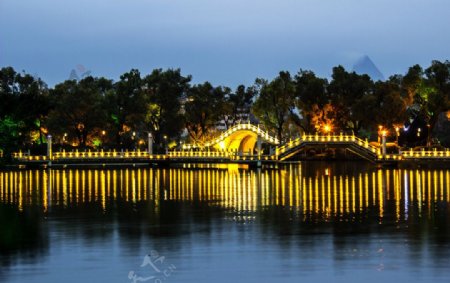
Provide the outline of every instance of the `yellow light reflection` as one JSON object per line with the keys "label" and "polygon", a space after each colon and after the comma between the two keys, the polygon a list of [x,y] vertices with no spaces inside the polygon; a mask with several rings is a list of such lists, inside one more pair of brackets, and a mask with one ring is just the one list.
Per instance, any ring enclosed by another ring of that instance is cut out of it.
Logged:
{"label": "yellow light reflection", "polygon": [[184,202],[202,201],[238,212],[245,212],[242,220],[252,219],[249,213],[271,205],[285,206],[309,217],[320,214],[328,220],[330,216],[359,213],[368,208],[375,208],[381,220],[391,211],[396,220],[407,219],[409,214],[415,211],[408,208],[409,205],[416,205],[420,214],[425,212],[421,210],[426,205],[426,214],[431,215],[434,201],[449,201],[450,195],[449,190],[450,170],[411,170],[385,169],[350,175],[335,173],[331,176],[322,169],[311,174],[306,166],[302,167],[292,163],[281,169],[272,169],[255,171],[237,168],[230,170],[234,166],[225,166],[221,168],[209,168],[191,169],[179,168],[157,169],[85,170],[37,170],[0,172],[0,202],[15,204],[20,211],[31,205],[40,205],[45,213],[51,211],[51,206],[71,207],[90,202],[96,202],[103,211],[107,211],[109,203],[118,199],[132,202],[151,201],[158,211],[161,200]]}

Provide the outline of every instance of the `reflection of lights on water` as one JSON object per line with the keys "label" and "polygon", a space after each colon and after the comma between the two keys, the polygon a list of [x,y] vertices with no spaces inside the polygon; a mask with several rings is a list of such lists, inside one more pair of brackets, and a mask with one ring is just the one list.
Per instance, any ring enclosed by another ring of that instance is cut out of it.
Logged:
{"label": "reflection of lights on water", "polygon": [[[450,180],[449,171],[432,172],[393,170],[369,172],[357,175],[331,175],[331,168],[324,168],[315,176],[305,175],[301,168],[292,165],[284,170],[243,170],[237,165],[224,165],[222,169],[212,168],[204,168],[184,169],[180,168],[162,169],[128,169],[104,171],[100,170],[63,170],[8,172],[0,172],[0,202],[9,201],[17,204],[19,209],[36,204],[41,206],[44,211],[56,205],[66,207],[96,201],[104,212],[112,208],[110,200],[123,199],[129,202],[153,200],[156,208],[161,201],[204,201],[234,211],[229,217],[235,221],[244,222],[254,221],[253,211],[272,205],[281,205],[309,216],[321,214],[327,219],[335,216],[358,212],[371,207],[378,207],[380,217],[384,217],[384,212],[391,202],[385,202],[393,196],[396,201],[393,205],[398,217],[403,206],[404,220],[408,219],[409,207],[409,200],[419,200],[414,205],[421,211],[423,205],[428,205],[423,201],[444,200],[450,189],[446,184],[445,177]],[[31,197],[36,193],[36,187],[41,190],[38,198]]]}
{"label": "reflection of lights on water", "polygon": [[409,186],[409,177],[408,172],[405,172],[404,177],[404,182],[405,186],[404,191],[404,208],[405,220],[409,219],[408,218],[408,204]]}

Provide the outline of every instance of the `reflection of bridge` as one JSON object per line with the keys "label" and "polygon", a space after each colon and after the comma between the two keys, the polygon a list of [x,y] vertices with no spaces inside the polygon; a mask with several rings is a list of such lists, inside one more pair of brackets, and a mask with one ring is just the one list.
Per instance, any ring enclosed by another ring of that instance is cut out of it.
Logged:
{"label": "reflection of bridge", "polygon": [[[203,148],[185,146],[188,150],[170,152],[166,154],[150,154],[144,151],[122,152],[117,151],[103,152],[52,152],[46,156],[30,156],[19,153],[14,154],[14,159],[20,163],[46,163],[50,162],[63,164],[78,163],[115,163],[119,164],[128,163],[160,163],[169,162],[188,163],[192,162],[203,163],[246,163],[275,162],[293,160],[309,154],[315,154],[317,150],[322,150],[335,152],[341,150],[363,159],[373,162],[397,162],[403,160],[415,161],[420,160],[431,160],[450,161],[450,151],[407,151],[396,154],[383,154],[381,148],[370,145],[367,140],[363,140],[353,135],[306,135],[281,145],[279,140],[260,128],[250,124],[240,124],[229,129],[216,138],[205,144]],[[265,153],[262,149],[262,143],[268,144],[273,150]]]}

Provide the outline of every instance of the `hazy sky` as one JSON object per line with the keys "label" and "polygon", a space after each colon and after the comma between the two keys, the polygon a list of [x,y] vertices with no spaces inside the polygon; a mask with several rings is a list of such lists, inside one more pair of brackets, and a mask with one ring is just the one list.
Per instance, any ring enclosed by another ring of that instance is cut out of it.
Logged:
{"label": "hazy sky", "polygon": [[367,53],[386,77],[395,73],[404,73],[409,66],[418,63],[427,67],[433,59],[443,60],[450,59],[450,0],[234,0],[75,0],[71,1],[53,0],[0,0],[0,67],[12,65],[15,69],[38,75],[51,85],[68,78],[71,70],[82,64],[96,76],[105,76],[115,79],[132,68],[137,68],[145,74],[156,68],[180,67],[184,74],[192,74],[195,82],[210,81],[215,84],[225,84],[233,87],[240,83],[251,84],[256,77],[273,78],[281,69],[296,72],[301,68],[314,70],[318,75],[329,77],[332,67],[341,64],[350,69],[358,58]]}

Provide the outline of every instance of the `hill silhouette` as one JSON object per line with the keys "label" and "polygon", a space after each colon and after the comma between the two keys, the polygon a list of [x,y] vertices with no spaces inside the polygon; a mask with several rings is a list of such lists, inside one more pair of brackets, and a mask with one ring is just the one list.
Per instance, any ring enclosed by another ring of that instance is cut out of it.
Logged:
{"label": "hill silhouette", "polygon": [[366,74],[370,76],[374,81],[380,80],[384,80],[384,76],[383,75],[376,66],[370,58],[366,55],[364,55],[355,63],[353,67],[353,71],[359,74]]}

